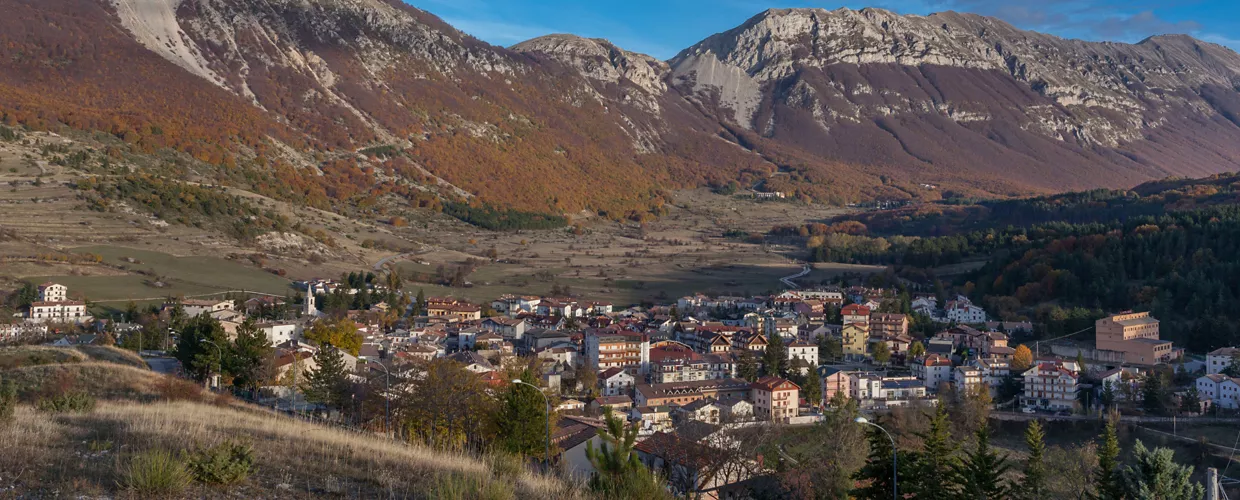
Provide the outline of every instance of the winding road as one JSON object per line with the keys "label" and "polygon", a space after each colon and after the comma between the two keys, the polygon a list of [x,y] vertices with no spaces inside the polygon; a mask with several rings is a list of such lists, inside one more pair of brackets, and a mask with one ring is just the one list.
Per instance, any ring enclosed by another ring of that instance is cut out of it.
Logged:
{"label": "winding road", "polygon": [[803,264],[803,268],[801,272],[779,279],[783,284],[793,290],[801,288],[793,280],[806,276],[812,271],[812,267],[807,264]]}

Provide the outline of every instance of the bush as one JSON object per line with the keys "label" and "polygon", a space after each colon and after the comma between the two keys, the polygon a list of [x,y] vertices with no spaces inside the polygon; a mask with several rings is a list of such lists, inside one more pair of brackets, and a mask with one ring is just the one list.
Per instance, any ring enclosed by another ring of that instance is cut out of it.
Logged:
{"label": "bush", "polygon": [[190,484],[192,477],[182,460],[171,452],[164,450],[149,450],[133,456],[126,465],[120,471],[122,485],[142,497],[175,495],[181,492]]}
{"label": "bush", "polygon": [[208,448],[198,448],[189,459],[188,467],[190,472],[197,481],[210,484],[235,484],[243,481],[252,473],[255,463],[253,448],[247,444],[235,442],[230,440]]}
{"label": "bush", "polygon": [[0,426],[4,426],[10,423],[14,420],[17,403],[17,392],[15,383],[11,380],[4,380],[0,385]]}
{"label": "bush", "polygon": [[42,411],[57,413],[67,413],[71,412],[80,413],[88,413],[94,410],[96,403],[95,398],[86,392],[79,390],[65,392],[60,394],[39,399],[36,404],[36,408]]}
{"label": "bush", "polygon": [[203,396],[203,390],[201,386],[192,382],[182,379],[170,376],[166,376],[157,381],[155,388],[160,397],[169,401],[186,401],[197,402],[201,400]]}

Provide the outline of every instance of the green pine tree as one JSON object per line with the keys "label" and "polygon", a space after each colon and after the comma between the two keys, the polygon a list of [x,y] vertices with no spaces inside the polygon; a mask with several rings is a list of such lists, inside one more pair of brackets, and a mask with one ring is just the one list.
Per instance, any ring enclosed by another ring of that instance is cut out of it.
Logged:
{"label": "green pine tree", "polygon": [[342,408],[344,404],[349,391],[347,373],[342,352],[338,349],[328,345],[324,345],[314,355],[315,368],[306,375],[305,394],[308,401],[317,402],[336,409]]}
{"label": "green pine tree", "polygon": [[[892,480],[897,478],[893,474],[893,451],[891,443],[888,437],[882,430],[866,425],[866,436],[870,452],[864,465],[852,475],[852,479],[860,486],[852,491],[851,495],[859,500],[886,500],[894,497]],[[901,452],[897,458],[901,462],[900,469],[906,471],[913,464],[914,458],[911,454]],[[906,485],[911,484],[906,481]]]}
{"label": "green pine tree", "polygon": [[1094,486],[1097,500],[1120,500],[1124,499],[1124,494],[1118,471],[1120,450],[1114,422],[1108,420],[1102,436],[1102,442],[1097,450],[1098,466],[1094,474]]}
{"label": "green pine tree", "polygon": [[945,499],[954,498],[959,489],[960,481],[956,474],[958,459],[956,455],[956,445],[950,433],[951,424],[946,404],[940,403],[935,414],[931,419],[929,431],[917,434],[923,441],[923,449],[917,455],[914,471],[908,490],[919,498],[936,499]]}
{"label": "green pine tree", "polygon": [[995,500],[1007,498],[1010,489],[1006,481],[1003,477],[1010,467],[1006,456],[1002,456],[995,452],[989,445],[989,431],[987,426],[983,425],[976,433],[977,441],[975,449],[967,454],[964,460],[956,463],[955,476],[961,480],[960,497],[972,500]]}
{"label": "green pine tree", "polygon": [[228,353],[223,350],[231,348],[226,332],[218,321],[205,313],[187,320],[179,332],[180,336],[173,355],[180,362],[184,373],[197,380],[204,381],[212,374],[219,374],[223,377],[222,369],[228,368],[225,363]]}
{"label": "green pine tree", "polygon": [[774,333],[769,337],[766,349],[763,355],[763,367],[766,375],[771,376],[785,376],[788,368],[788,354],[782,338],[780,334]]}
{"label": "green pine tree", "polygon": [[414,304],[413,316],[421,316],[426,314],[428,305],[425,294],[423,289],[419,288]]}
{"label": "green pine tree", "polygon": [[1129,498],[1136,500],[1199,500],[1204,496],[1205,490],[1201,483],[1191,482],[1192,467],[1177,464],[1174,460],[1174,452],[1167,448],[1158,448],[1149,451],[1141,441],[1137,440],[1133,449],[1134,464],[1125,468],[1120,475],[1123,493]]}
{"label": "green pine tree", "polygon": [[737,371],[737,376],[752,383],[757,380],[759,372],[758,364],[753,354],[746,350],[742,352],[738,355],[736,371]]}
{"label": "green pine tree", "polygon": [[232,351],[232,355],[229,360],[229,371],[234,375],[233,386],[255,390],[265,381],[263,372],[267,362],[274,354],[274,348],[265,332],[258,328],[253,319],[247,318],[238,328]]}
{"label": "green pine tree", "polygon": [[[500,397],[500,407],[496,418],[500,446],[507,452],[543,459],[546,442],[547,408],[543,397],[533,388],[523,384],[510,384]],[[535,380],[531,371],[527,370],[522,374],[522,380]]]}
{"label": "green pine tree", "polygon": [[1039,500],[1046,497],[1047,468],[1044,461],[1045,451],[1045,435],[1039,420],[1033,420],[1028,424],[1025,434],[1025,440],[1029,455],[1024,470],[1024,476],[1020,484],[1019,491],[1022,496],[1030,500]]}
{"label": "green pine tree", "polygon": [[809,369],[801,388],[801,396],[805,398],[811,405],[816,407],[822,405],[822,382],[816,366],[811,366]]}
{"label": "green pine tree", "polygon": [[593,441],[587,441],[586,456],[595,470],[595,474],[589,482],[589,488],[604,498],[611,499],[646,498],[656,499],[669,498],[668,492],[656,482],[652,474],[640,461],[634,449],[638,430],[636,426],[629,426],[623,418],[615,416],[610,408],[606,408],[604,413],[605,427],[599,429],[598,434],[603,441],[598,448],[593,447]]}

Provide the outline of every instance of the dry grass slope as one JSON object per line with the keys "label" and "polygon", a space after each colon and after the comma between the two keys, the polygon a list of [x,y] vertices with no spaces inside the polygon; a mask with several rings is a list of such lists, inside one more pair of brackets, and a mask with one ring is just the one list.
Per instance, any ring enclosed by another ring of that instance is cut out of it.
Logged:
{"label": "dry grass slope", "polygon": [[251,443],[256,451],[257,473],[241,484],[230,487],[191,486],[184,497],[299,498],[309,496],[360,498],[437,498],[460,492],[460,485],[477,484],[473,491],[465,491],[463,498],[579,498],[582,494],[573,486],[551,478],[523,471],[500,478],[488,463],[467,456],[447,454],[364,435],[311,424],[273,414],[185,402],[148,403],[103,403],[93,413],[82,415],[59,415],[52,419],[27,407],[20,407],[16,423],[0,431],[0,471],[0,490],[36,496],[54,492],[88,495],[129,494],[117,490],[118,470],[127,457],[146,450],[163,449],[175,452],[237,439]]}
{"label": "dry grass slope", "polygon": [[54,364],[93,362],[100,362],[116,364],[141,369],[147,369],[148,365],[140,356],[130,351],[113,347],[88,345],[71,347],[31,346],[20,346],[0,349],[0,370]]}
{"label": "dry grass slope", "polygon": [[[91,346],[68,348],[22,346],[0,350],[0,379],[15,380],[23,401],[14,423],[0,428],[0,497],[96,496],[141,498],[139,493],[124,490],[122,474],[132,456],[153,450],[164,450],[179,456],[232,439],[254,446],[257,471],[246,480],[231,486],[192,485],[179,496],[187,498],[298,498],[322,496],[352,498],[458,498],[462,499],[583,498],[580,486],[533,473],[506,460],[488,460],[409,445],[375,436],[304,422],[203,391],[199,385],[150,371],[138,356],[117,349]],[[102,400],[93,412],[52,414],[37,411],[29,405],[45,395],[66,391],[84,391]]]}

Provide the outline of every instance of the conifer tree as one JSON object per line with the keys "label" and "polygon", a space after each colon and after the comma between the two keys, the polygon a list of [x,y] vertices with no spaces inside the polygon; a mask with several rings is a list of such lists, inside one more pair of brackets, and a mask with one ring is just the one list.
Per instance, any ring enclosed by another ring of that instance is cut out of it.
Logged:
{"label": "conifer tree", "polygon": [[1123,493],[1129,498],[1140,500],[1200,500],[1204,494],[1204,487],[1199,483],[1191,482],[1192,468],[1175,463],[1173,451],[1167,448],[1158,448],[1149,451],[1141,441],[1137,440],[1133,449],[1134,464],[1125,468],[1120,475]]}
{"label": "conifer tree", "polygon": [[950,434],[951,423],[946,404],[940,403],[930,422],[930,428],[927,432],[917,434],[923,441],[923,450],[918,453],[911,483],[907,489],[911,493],[916,494],[918,498],[945,499],[953,498],[958,492],[959,480],[956,474],[958,459],[955,454],[956,446]]}
{"label": "conifer tree", "polygon": [[233,385],[239,387],[254,390],[263,382],[263,368],[274,353],[274,349],[266,333],[258,328],[252,318],[247,318],[237,329],[237,334],[233,344],[232,355],[229,359],[229,370],[234,376]]}
{"label": "conifer tree", "polygon": [[1010,467],[1006,456],[1002,456],[989,447],[989,429],[983,425],[976,433],[977,441],[975,449],[967,454],[964,460],[957,463],[955,474],[961,483],[960,497],[972,500],[998,500],[1007,498],[1010,491],[1007,481],[1003,477]]}
{"label": "conifer tree", "polygon": [[1094,487],[1097,500],[1122,500],[1124,495],[1118,469],[1118,459],[1120,451],[1114,421],[1108,421],[1104,430],[1101,443],[1098,449],[1098,465],[1094,475]]}
{"label": "conifer tree", "polygon": [[313,355],[316,368],[307,375],[305,391],[307,400],[324,404],[329,407],[338,409],[342,407],[348,393],[348,382],[346,369],[342,352],[338,349],[329,345],[324,345]]}
{"label": "conifer tree", "polygon": [[769,338],[766,349],[763,356],[763,367],[766,375],[771,376],[785,376],[787,371],[788,363],[788,357],[787,350],[779,333],[772,333]]}
{"label": "conifer tree", "polygon": [[1025,498],[1032,500],[1038,500],[1046,497],[1047,468],[1044,461],[1045,453],[1045,435],[1039,420],[1032,420],[1027,426],[1025,434],[1025,440],[1029,455],[1024,470],[1024,476],[1020,484],[1019,492]]}

